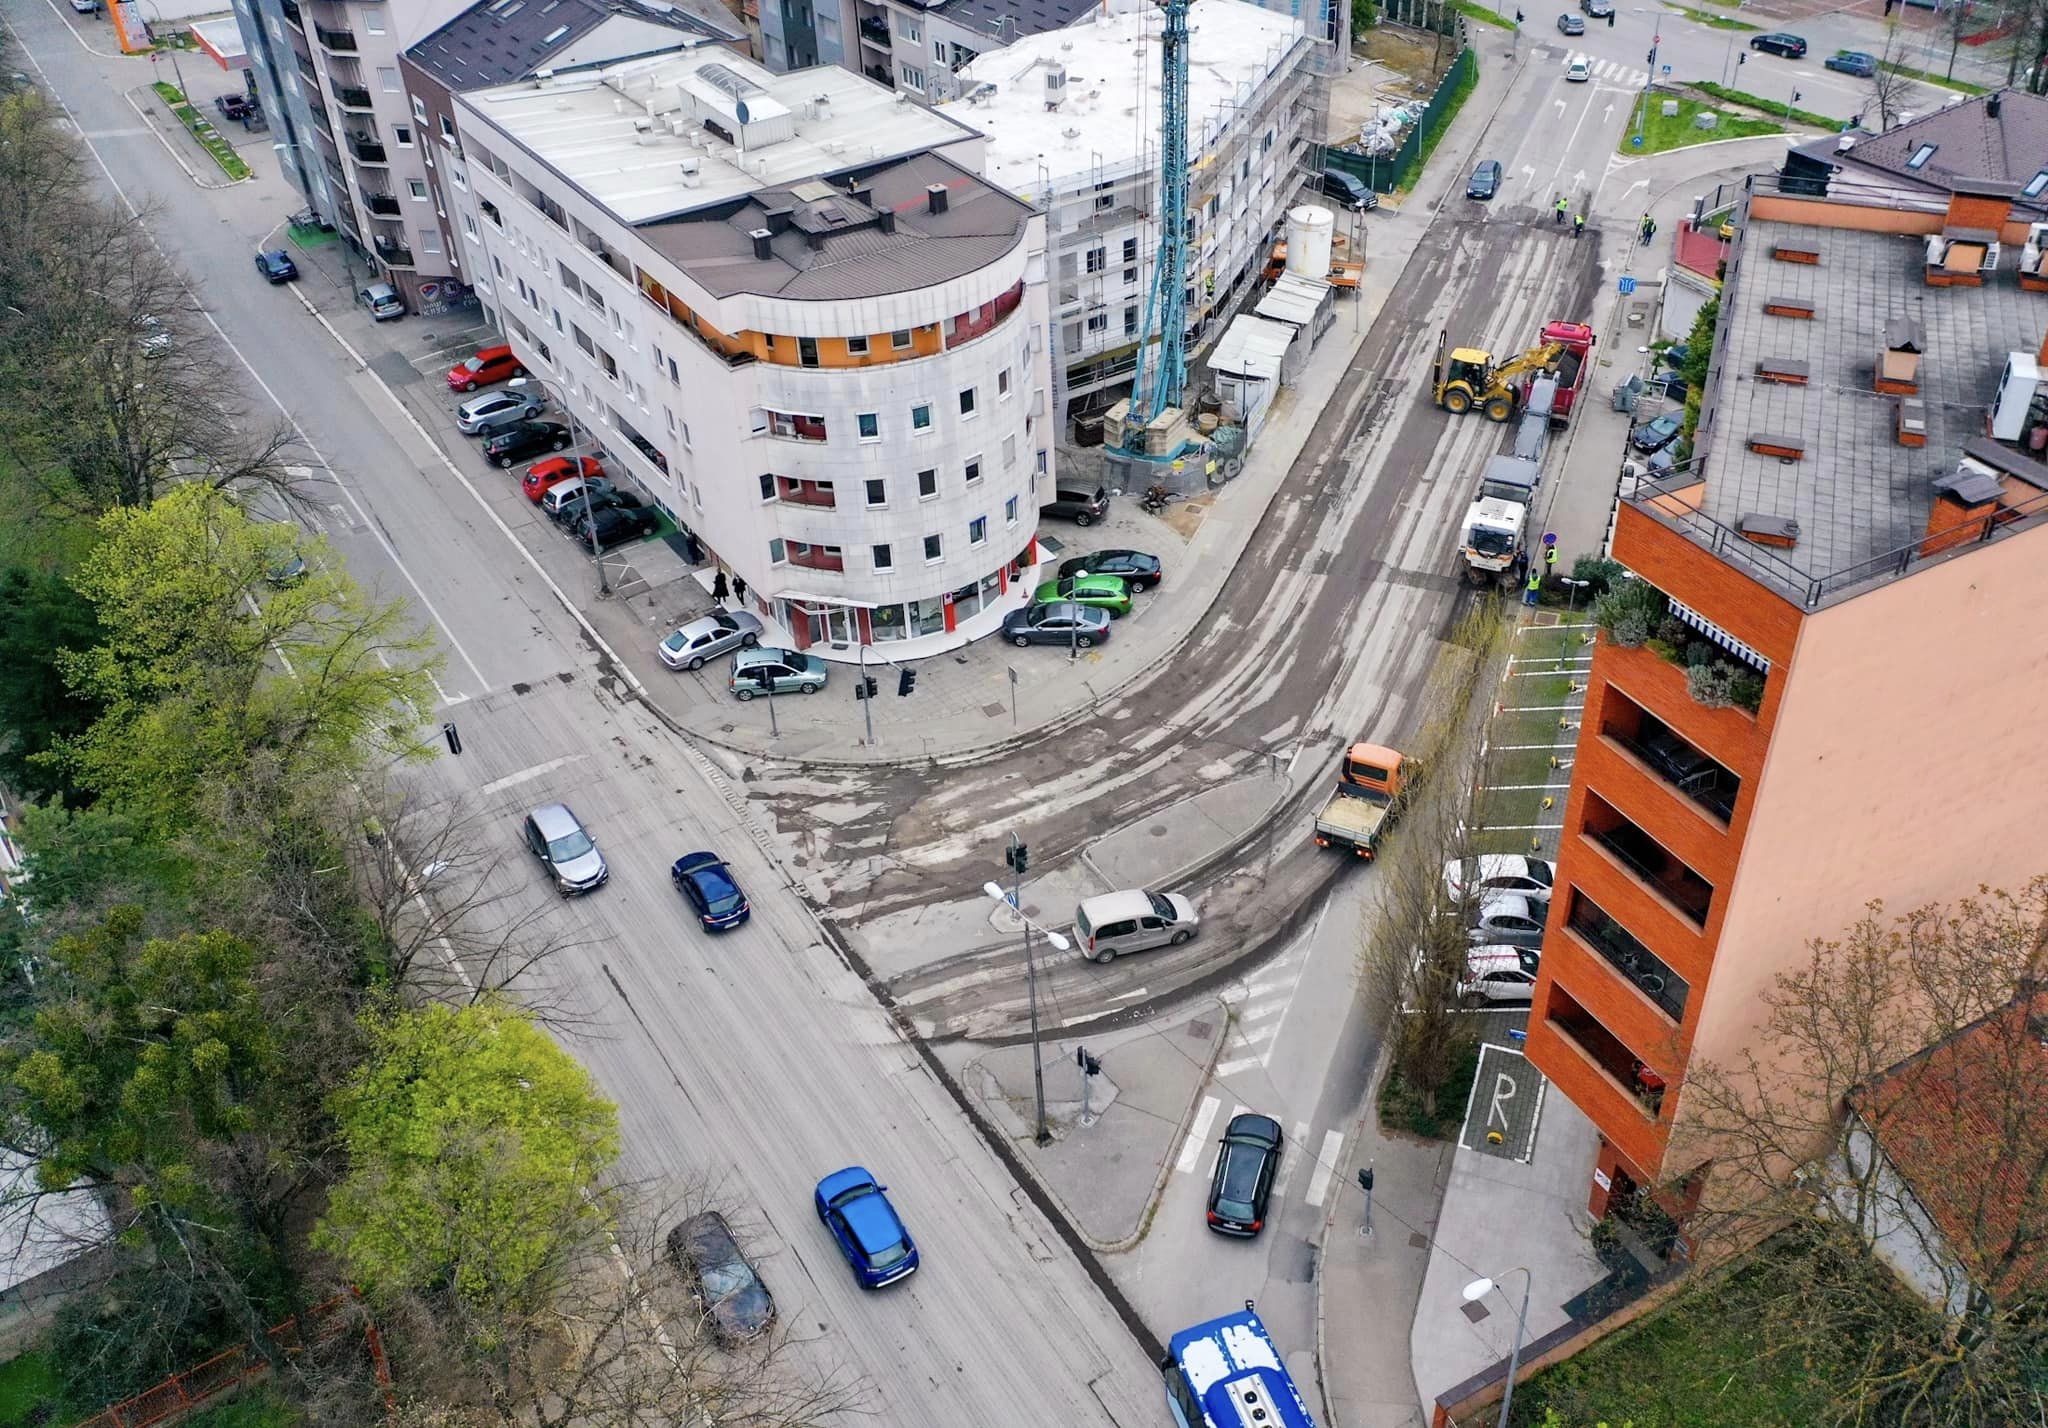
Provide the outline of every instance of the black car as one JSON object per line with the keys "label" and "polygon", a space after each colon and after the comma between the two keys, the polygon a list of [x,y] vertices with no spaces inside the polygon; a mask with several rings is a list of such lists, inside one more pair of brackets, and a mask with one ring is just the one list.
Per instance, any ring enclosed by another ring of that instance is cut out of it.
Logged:
{"label": "black car", "polygon": [[1105,487],[1096,487],[1062,485],[1057,488],[1053,499],[1040,506],[1041,517],[1071,518],[1077,525],[1085,527],[1102,518],[1108,512],[1109,496]]}
{"label": "black car", "polygon": [[1087,574],[1111,575],[1121,578],[1132,591],[1155,590],[1164,577],[1160,559],[1154,555],[1130,549],[1108,549],[1089,553],[1066,560],[1058,567],[1057,576],[1063,580]]}
{"label": "black car", "polygon": [[1682,412],[1667,412],[1637,426],[1631,434],[1631,443],[1638,452],[1651,453],[1659,451],[1670,445],[1678,436],[1683,420]]}
{"label": "black car", "polygon": [[1502,180],[1502,167],[1499,161],[1485,159],[1476,166],[1468,182],[1466,196],[1471,199],[1489,200],[1496,195]]}
{"label": "black car", "polygon": [[585,542],[594,542],[600,550],[630,541],[642,539],[658,531],[661,523],[654,511],[643,508],[615,508],[597,512],[591,526],[585,528],[580,537]]}
{"label": "black car", "polygon": [[1349,209],[1361,211],[1377,209],[1378,195],[1356,176],[1339,169],[1323,169],[1316,182],[1321,193]]}
{"label": "black car", "polygon": [[638,510],[644,505],[640,498],[632,493],[615,489],[592,492],[587,502],[579,501],[563,507],[559,514],[566,529],[579,539],[587,539],[589,523],[611,510]]}
{"label": "black car", "polygon": [[486,458],[498,467],[509,468],[518,461],[548,451],[562,451],[570,445],[572,437],[568,428],[560,423],[530,420],[522,420],[496,432],[485,441],[483,448]]}
{"label": "black car", "polygon": [[297,278],[299,274],[294,261],[284,250],[274,249],[258,252],[254,259],[257,270],[274,286]]}
{"label": "black car", "polygon": [[1208,1200],[1207,1225],[1218,1233],[1244,1237],[1255,1236],[1262,1229],[1284,1142],[1280,1125],[1270,1117],[1249,1113],[1233,1117],[1221,1143]]}
{"label": "black car", "polygon": [[744,1254],[724,1217],[713,1210],[690,1216],[670,1232],[667,1241],[668,1252],[714,1338],[723,1346],[734,1346],[757,1337],[771,1326],[777,1314],[771,1295]]}
{"label": "black car", "polygon": [[1685,343],[1675,343],[1663,350],[1656,358],[1657,363],[1676,369],[1682,368],[1689,359],[1690,352],[1689,345]]}
{"label": "black car", "polygon": [[1559,15],[1557,22],[1557,26],[1560,32],[1568,36],[1579,36],[1585,34],[1585,23],[1582,17],[1567,12]]}
{"label": "black car", "polygon": [[1807,43],[1802,37],[1784,32],[1774,32],[1753,37],[1749,43],[1751,49],[1790,58],[1801,58],[1807,54]]}
{"label": "black car", "polygon": [[218,111],[225,119],[238,121],[248,118],[257,111],[257,106],[244,94],[226,94],[217,97],[214,102]]}
{"label": "black car", "polygon": [[1088,648],[1109,639],[1111,617],[1106,610],[1064,602],[1055,602],[1016,609],[1004,618],[1002,629],[1004,638],[1021,648],[1035,644],[1071,645],[1078,648]]}

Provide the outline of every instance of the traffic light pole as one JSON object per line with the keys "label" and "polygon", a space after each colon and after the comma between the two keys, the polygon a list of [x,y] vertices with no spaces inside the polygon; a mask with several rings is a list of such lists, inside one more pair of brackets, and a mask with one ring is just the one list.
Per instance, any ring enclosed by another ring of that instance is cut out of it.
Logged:
{"label": "traffic light pole", "polygon": [[1040,1033],[1032,923],[1022,910],[1021,883],[1028,864],[1028,850],[1013,830],[1007,837],[1006,861],[1012,872],[1012,904],[1024,926],[1036,1117],[1035,1142],[1042,1148],[1052,1140],[1047,1124]]}
{"label": "traffic light pole", "polygon": [[859,648],[860,685],[864,714],[866,722],[866,743],[871,748],[874,743],[874,737],[872,721],[872,701],[867,695],[868,686],[867,665],[868,646],[863,642]]}

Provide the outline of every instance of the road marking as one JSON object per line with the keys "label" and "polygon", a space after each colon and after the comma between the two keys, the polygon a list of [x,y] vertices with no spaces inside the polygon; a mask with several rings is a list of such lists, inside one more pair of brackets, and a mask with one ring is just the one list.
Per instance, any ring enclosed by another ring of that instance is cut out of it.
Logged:
{"label": "road marking", "polygon": [[1113,1004],[1132,1000],[1141,999],[1149,995],[1149,988],[1141,987],[1131,991],[1108,998],[1108,1003]]}
{"label": "road marking", "polygon": [[1239,1058],[1219,1065],[1216,1070],[1217,1077],[1226,1077],[1261,1067],[1265,1064],[1263,1056],[1251,1056],[1253,1057]]}
{"label": "road marking", "polygon": [[1324,1203],[1342,1146],[1342,1134],[1333,1128],[1325,1134],[1305,1201],[1311,1207],[1320,1208]]}
{"label": "road marking", "polygon": [[1176,1170],[1180,1173],[1191,1173],[1196,1167],[1209,1131],[1220,1109],[1220,1101],[1215,1096],[1205,1096],[1194,1122],[1189,1131],[1176,1162]]}
{"label": "road marking", "polygon": [[1273,1199],[1283,1200],[1296,1168],[1302,1158],[1302,1153],[1308,1144],[1309,1125],[1305,1122],[1296,1122],[1291,1136],[1296,1147],[1295,1153],[1285,1158],[1274,1188]]}
{"label": "road marking", "polygon": [[539,764],[482,785],[477,791],[480,795],[488,796],[547,774],[572,763],[582,760],[588,756],[583,753],[565,756]]}
{"label": "road marking", "polygon": [[[1214,1148],[1214,1153],[1209,1157],[1208,1164],[1207,1178],[1213,1178],[1222,1157],[1223,1149],[1220,1135]],[[1233,1123],[1237,1117],[1247,1114],[1251,1109],[1242,1103],[1234,1105],[1230,1119]]]}

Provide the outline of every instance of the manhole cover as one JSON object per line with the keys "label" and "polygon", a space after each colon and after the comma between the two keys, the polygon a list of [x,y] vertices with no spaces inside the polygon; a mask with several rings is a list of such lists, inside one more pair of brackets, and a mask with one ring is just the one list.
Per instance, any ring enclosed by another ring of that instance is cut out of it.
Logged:
{"label": "manhole cover", "polygon": [[1005,711],[1005,707],[1001,702],[985,704],[982,709],[986,717],[997,718]]}
{"label": "manhole cover", "polygon": [[1187,1033],[1191,1039],[1202,1040],[1208,1040],[1213,1034],[1213,1025],[1205,1020],[1200,1020],[1187,1023]]}
{"label": "manhole cover", "polygon": [[1156,837],[1162,837],[1166,835],[1168,831],[1167,826],[1163,824],[1152,825],[1147,831],[1150,835]]}
{"label": "manhole cover", "polygon": [[1490,1316],[1489,1311],[1482,1302],[1474,1301],[1462,1305],[1460,1311],[1472,1322],[1476,1324]]}
{"label": "manhole cover", "polygon": [[1409,1237],[1409,1243],[1412,1249],[1425,1250],[1429,1248],[1430,1242],[1427,1236],[1419,1233],[1412,1233]]}

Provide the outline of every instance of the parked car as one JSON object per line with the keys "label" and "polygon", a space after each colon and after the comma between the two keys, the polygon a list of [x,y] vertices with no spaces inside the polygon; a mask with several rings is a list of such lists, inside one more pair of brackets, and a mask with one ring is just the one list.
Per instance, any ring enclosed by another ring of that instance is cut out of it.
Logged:
{"label": "parked car", "polygon": [[296,279],[300,275],[295,263],[288,253],[281,249],[259,251],[254,258],[256,268],[271,284],[276,285]]}
{"label": "parked car", "polygon": [[1042,582],[1033,592],[1032,605],[1044,605],[1067,601],[1083,606],[1104,610],[1113,616],[1121,616],[1129,611],[1132,603],[1129,589],[1121,578],[1111,575],[1081,575]]}
{"label": "parked car", "polygon": [[680,857],[671,867],[671,879],[692,905],[703,927],[709,931],[723,931],[737,926],[749,919],[750,906],[726,863],[713,852],[699,851]]}
{"label": "parked car", "polygon": [[246,94],[230,93],[215,97],[214,105],[223,118],[234,121],[240,121],[257,112],[258,107]]}
{"label": "parked car", "polygon": [[565,896],[592,891],[606,883],[610,873],[595,841],[566,804],[555,803],[531,809],[524,821],[524,836],[530,851],[548,869],[559,891]]}
{"label": "parked car", "polygon": [[1662,393],[1668,400],[1682,404],[1689,398],[1690,386],[1683,373],[1673,370],[1666,370],[1651,381],[1651,389]]}
{"label": "parked car", "polygon": [[708,660],[729,650],[757,646],[764,627],[752,612],[720,610],[679,627],[660,643],[657,653],[662,662],[671,669],[697,670]]}
{"label": "parked car", "polygon": [[168,355],[175,348],[175,339],[171,331],[159,317],[145,314],[136,319],[137,345],[143,357],[153,359]]}
{"label": "parked car", "polygon": [[98,13],[100,8],[100,0],[70,0],[70,5],[75,13],[89,15]]}
{"label": "parked car", "polygon": [[1526,1004],[1532,1001],[1539,968],[1539,953],[1528,948],[1509,945],[1484,945],[1471,948],[1467,955],[1465,974],[1457,984],[1457,992],[1463,999],[1493,1003]]}
{"label": "parked car", "polygon": [[1488,200],[1496,196],[1502,181],[1502,165],[1497,160],[1484,160],[1476,166],[1468,182],[1466,195],[1469,199]]}
{"label": "parked car", "polygon": [[1683,367],[1689,359],[1689,343],[1673,343],[1658,353],[1655,362],[1668,366],[1675,370]]}
{"label": "parked car", "polygon": [[1262,1115],[1249,1113],[1233,1116],[1221,1141],[1208,1198],[1206,1220],[1211,1231],[1242,1237],[1253,1237],[1262,1229],[1282,1152],[1283,1138],[1279,1122]]}
{"label": "parked car", "polygon": [[1081,955],[1100,964],[1108,964],[1118,955],[1165,946],[1180,946],[1195,937],[1199,930],[1199,917],[1192,901],[1180,894],[1163,894],[1141,888],[1089,897],[1075,909],[1076,943]]}
{"label": "parked car", "polygon": [[531,397],[509,392],[492,392],[474,396],[460,403],[456,409],[457,428],[467,435],[488,435],[515,422],[537,418],[545,408],[544,403]]}
{"label": "parked car", "polygon": [[452,367],[445,376],[448,386],[455,391],[474,392],[478,387],[526,375],[526,370],[517,359],[509,345],[499,344],[481,348],[470,357]]}
{"label": "parked car", "polygon": [[1877,71],[1877,59],[1866,52],[1839,50],[1824,61],[1824,68],[1841,72],[1858,77],[1872,77]]}
{"label": "parked car", "polygon": [[600,551],[652,536],[660,530],[660,519],[655,511],[636,504],[632,506],[612,506],[596,511],[587,524],[575,532],[580,541],[597,546]]}
{"label": "parked car", "polygon": [[1118,576],[1135,593],[1156,589],[1164,577],[1160,558],[1147,553],[1125,549],[1106,549],[1067,559],[1058,567],[1057,575],[1063,578],[1089,574]]}
{"label": "parked car", "polygon": [[496,431],[486,439],[484,446],[485,457],[500,468],[508,468],[521,459],[546,451],[561,451],[571,443],[571,432],[561,423],[524,419]]}
{"label": "parked car", "polygon": [[1540,949],[1548,906],[1518,894],[1499,893],[1488,897],[1481,902],[1468,939],[1475,945],[1498,944]]}
{"label": "parked car", "polygon": [[1589,82],[1592,76],[1590,61],[1582,57],[1575,57],[1569,63],[1564,77],[1566,82],[1577,83]]}
{"label": "parked car", "polygon": [[1487,854],[1446,861],[1443,871],[1443,884],[1446,897],[1453,902],[1459,902],[1470,896],[1488,896],[1497,892],[1511,892],[1547,901],[1554,881],[1554,866],[1546,860],[1513,854]]}
{"label": "parked car", "polygon": [[1109,639],[1110,616],[1104,610],[1064,603],[1026,606],[1005,616],[1002,627],[1004,637],[1020,648],[1035,644],[1056,644],[1087,648]]}
{"label": "parked car", "polygon": [[573,477],[568,480],[556,483],[544,495],[539,504],[542,511],[558,524],[565,524],[583,509],[586,500],[597,502],[614,489],[613,483],[606,477]]}
{"label": "parked car", "polygon": [[645,503],[636,494],[616,489],[609,489],[592,495],[588,501],[579,501],[564,509],[563,527],[575,539],[587,541],[590,526],[604,517],[607,512],[641,510]]}
{"label": "parked car", "polygon": [[866,1168],[854,1165],[830,1174],[819,1182],[814,1195],[816,1211],[864,1289],[878,1289],[912,1274],[919,1266],[918,1249],[887,1196],[886,1190]]}
{"label": "parked car", "polygon": [[759,694],[814,693],[825,687],[829,678],[829,666],[820,658],[796,651],[766,646],[740,650],[735,657],[728,682],[729,690],[744,703]]}
{"label": "parked car", "polygon": [[1807,43],[1802,37],[1786,32],[1773,32],[1753,37],[1749,43],[1750,50],[1770,53],[1788,58],[1802,58],[1807,52]]}
{"label": "parked car", "polygon": [[1637,451],[1648,453],[1659,451],[1675,440],[1682,425],[1683,417],[1681,412],[1673,411],[1664,413],[1634,428],[1630,438],[1631,444]]}
{"label": "parked car", "polygon": [[1378,195],[1358,177],[1339,169],[1326,168],[1318,175],[1317,186],[1321,193],[1349,210],[1358,211],[1375,210],[1378,205]]}
{"label": "parked car", "polygon": [[406,315],[406,308],[402,299],[393,286],[387,283],[377,282],[358,290],[356,295],[357,301],[366,307],[377,322],[399,319]]}
{"label": "parked car", "polygon": [[291,552],[266,568],[265,579],[273,587],[283,589],[298,585],[309,575],[309,566],[302,554]]}
{"label": "parked car", "polygon": [[1581,7],[1587,16],[1597,19],[1605,19],[1614,14],[1612,0],[1580,0]]}
{"label": "parked car", "polygon": [[730,1348],[756,1338],[773,1324],[777,1314],[772,1296],[744,1254],[728,1222],[717,1211],[704,1211],[681,1222],[667,1236],[667,1250],[716,1342]]}
{"label": "parked car", "polygon": [[1568,12],[1558,15],[1557,26],[1560,32],[1568,36],[1582,36],[1585,32],[1585,20],[1580,16]]}
{"label": "parked car", "polygon": [[556,456],[543,459],[528,468],[521,481],[522,490],[529,500],[537,504],[555,487],[566,481],[580,477],[586,479],[604,479],[604,469],[597,457],[589,456],[572,458]]}
{"label": "parked car", "polygon": [[1040,506],[1041,517],[1054,517],[1073,520],[1076,525],[1085,527],[1102,518],[1108,512],[1109,498],[1106,488],[1099,486],[1092,487],[1062,485],[1056,488],[1054,499]]}

